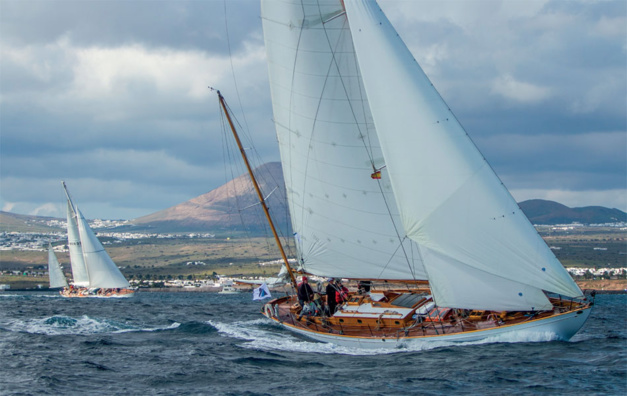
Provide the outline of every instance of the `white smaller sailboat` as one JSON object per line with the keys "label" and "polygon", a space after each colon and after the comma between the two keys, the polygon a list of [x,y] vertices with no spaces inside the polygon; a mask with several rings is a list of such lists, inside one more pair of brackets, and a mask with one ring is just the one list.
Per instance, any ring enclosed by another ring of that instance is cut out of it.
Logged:
{"label": "white smaller sailboat", "polygon": [[133,295],[135,290],[131,288],[129,283],[112,260],[88,224],[78,207],[74,205],[64,182],[62,182],[68,200],[68,244],[70,252],[70,260],[73,276],[73,283],[61,290],[61,295],[65,297],[129,297]]}
{"label": "white smaller sailboat", "polygon": [[48,265],[50,288],[68,288],[69,286],[60,264],[55,254],[51,244],[49,242],[48,255]]}

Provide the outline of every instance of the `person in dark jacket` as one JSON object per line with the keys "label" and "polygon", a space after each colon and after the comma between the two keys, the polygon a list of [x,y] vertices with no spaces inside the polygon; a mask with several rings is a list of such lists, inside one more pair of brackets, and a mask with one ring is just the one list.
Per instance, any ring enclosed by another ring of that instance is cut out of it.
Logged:
{"label": "person in dark jacket", "polygon": [[345,303],[348,299],[348,293],[349,293],[348,289],[344,286],[340,280],[338,280],[336,286],[336,306],[340,306]]}
{"label": "person in dark jacket", "polygon": [[300,307],[304,307],[306,303],[313,301],[313,297],[314,293],[311,287],[308,283],[308,278],[304,275],[300,284],[299,282],[297,289],[297,293],[299,301]]}
{"label": "person in dark jacket", "polygon": [[329,308],[328,316],[332,316],[335,312],[336,307],[335,294],[336,292],[335,281],[333,278],[329,278],[328,283],[326,287],[326,292],[328,308]]}

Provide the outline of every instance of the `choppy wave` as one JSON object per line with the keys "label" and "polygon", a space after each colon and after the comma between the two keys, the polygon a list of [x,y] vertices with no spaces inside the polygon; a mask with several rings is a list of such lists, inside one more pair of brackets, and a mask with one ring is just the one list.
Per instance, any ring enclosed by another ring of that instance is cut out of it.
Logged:
{"label": "choppy wave", "polygon": [[260,304],[243,297],[227,299],[216,293],[140,293],[133,299],[122,300],[72,299],[60,300],[12,292],[19,297],[0,299],[0,349],[5,354],[0,361],[1,394],[76,394],[76,384],[87,378],[96,385],[90,392],[95,395],[128,394],[265,394],[278,395],[302,393],[381,394],[514,394],[518,395],[557,394],[625,394],[627,321],[624,314],[625,295],[600,296],[589,320],[572,342],[555,342],[552,334],[507,334],[476,342],[456,343],[432,342],[394,349],[378,350],[351,348],[311,340],[259,315]]}
{"label": "choppy wave", "polygon": [[64,298],[59,294],[42,294],[38,293],[22,294],[9,294],[5,292],[1,292],[3,293],[0,293],[0,298],[23,298],[27,299],[38,298]]}
{"label": "choppy wave", "polygon": [[179,325],[176,329],[177,332],[191,334],[206,334],[213,333],[218,330],[213,326],[211,324],[199,322],[187,322]]}
{"label": "choppy wave", "polygon": [[164,327],[144,328],[118,321],[108,319],[92,318],[85,315],[79,318],[56,315],[50,317],[39,319],[31,319],[23,321],[19,320],[14,320],[4,327],[7,330],[17,332],[24,332],[34,334],[57,335],[81,335],[143,331],[156,331],[177,328],[180,324],[176,322]]}

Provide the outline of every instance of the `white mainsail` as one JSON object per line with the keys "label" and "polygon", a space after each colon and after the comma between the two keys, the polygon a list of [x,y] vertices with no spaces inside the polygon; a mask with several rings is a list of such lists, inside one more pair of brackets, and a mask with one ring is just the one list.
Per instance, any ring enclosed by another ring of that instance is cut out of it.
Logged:
{"label": "white mainsail", "polygon": [[80,237],[77,224],[75,210],[68,194],[67,211],[67,221],[68,243],[72,273],[73,285],[80,287],[89,287],[89,279],[83,256]]}
{"label": "white mainsail", "polygon": [[49,244],[48,255],[48,268],[49,276],[50,288],[55,288],[68,287],[67,279],[63,273],[61,266],[55,254],[51,244]]}
{"label": "white mainsail", "polygon": [[77,217],[78,228],[80,236],[84,261],[85,261],[89,277],[89,288],[127,288],[131,286],[107,253],[101,243],[91,229],[79,209],[75,206]]}
{"label": "white mainsail", "polygon": [[[300,238],[299,249],[305,270],[320,275],[388,279],[428,279],[435,299],[439,306],[496,310],[544,310],[552,307],[543,290],[573,297],[582,296],[581,291],[536,231],[448,108],[374,0],[293,0],[289,1],[262,1],[262,16],[268,59],[274,114],[294,230]],[[384,167],[381,181],[369,180],[369,172]],[[413,243],[403,242],[404,250],[398,243],[407,235]]]}
{"label": "white mainsail", "polygon": [[370,176],[384,164],[352,44],[351,34],[340,1],[262,1],[262,16],[268,63],[274,114],[293,228],[298,249],[300,267],[309,273],[337,277],[383,279],[426,279],[426,274],[415,244],[405,236],[385,169],[380,180]]}

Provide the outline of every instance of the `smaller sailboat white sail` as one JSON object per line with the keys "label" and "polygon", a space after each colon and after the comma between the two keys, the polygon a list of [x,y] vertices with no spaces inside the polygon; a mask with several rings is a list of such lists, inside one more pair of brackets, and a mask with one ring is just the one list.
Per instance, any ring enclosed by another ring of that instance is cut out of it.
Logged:
{"label": "smaller sailboat white sail", "polygon": [[55,254],[51,244],[49,244],[48,253],[48,267],[50,283],[50,288],[67,288],[68,284],[67,280],[63,272],[60,264]]}
{"label": "smaller sailboat white sail", "polygon": [[105,250],[103,246],[90,228],[80,210],[76,207],[77,218],[82,247],[83,256],[89,276],[89,284],[91,288],[128,288],[130,285]]}
{"label": "smaller sailboat white sail", "polygon": [[67,297],[127,297],[133,295],[134,290],[130,289],[130,285],[106,251],[103,246],[89,226],[85,218],[71,199],[64,181],[63,185],[68,201],[68,244],[70,252],[70,258],[74,280],[71,286],[65,289],[61,294]]}

